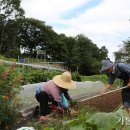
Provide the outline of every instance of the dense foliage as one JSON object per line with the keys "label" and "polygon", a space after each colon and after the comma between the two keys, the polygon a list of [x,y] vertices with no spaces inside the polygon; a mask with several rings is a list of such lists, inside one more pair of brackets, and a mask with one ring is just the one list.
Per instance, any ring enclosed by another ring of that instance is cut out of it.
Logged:
{"label": "dense foliage", "polygon": [[17,25],[18,25],[16,21],[21,18],[22,18],[24,14],[24,10],[20,7],[21,0],[0,0],[0,53],[10,56],[15,56],[16,53],[17,55],[19,51],[19,47],[17,41]]}
{"label": "dense foliage", "polygon": [[13,126],[15,122],[16,118],[17,111],[16,109],[16,105],[17,103],[15,97],[16,95],[19,91],[21,87],[22,81],[23,83],[23,79],[22,75],[18,69],[17,67],[16,69],[16,64],[10,65],[12,66],[7,66],[6,64],[2,63],[0,63],[0,129],[5,130],[3,129],[8,129],[10,130]]}

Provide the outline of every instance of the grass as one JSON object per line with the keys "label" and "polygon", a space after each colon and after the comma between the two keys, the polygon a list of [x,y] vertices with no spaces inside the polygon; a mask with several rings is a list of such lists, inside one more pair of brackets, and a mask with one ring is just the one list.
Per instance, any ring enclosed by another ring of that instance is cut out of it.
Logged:
{"label": "grass", "polygon": [[8,58],[2,55],[0,55],[0,59],[2,60],[6,60],[10,61],[15,62],[18,60],[14,58]]}
{"label": "grass", "polygon": [[107,82],[108,77],[105,75],[93,75],[91,76],[81,76],[81,80],[84,81],[100,81],[106,84]]}
{"label": "grass", "polygon": [[[81,76],[81,81],[91,81],[95,82],[96,81],[100,81],[104,83],[105,84],[109,83],[108,82],[108,78],[107,75],[103,74],[102,75],[98,75],[86,76]],[[114,83],[113,84],[113,88],[112,86],[113,89],[122,87],[123,85],[123,81],[120,79],[116,79]]]}

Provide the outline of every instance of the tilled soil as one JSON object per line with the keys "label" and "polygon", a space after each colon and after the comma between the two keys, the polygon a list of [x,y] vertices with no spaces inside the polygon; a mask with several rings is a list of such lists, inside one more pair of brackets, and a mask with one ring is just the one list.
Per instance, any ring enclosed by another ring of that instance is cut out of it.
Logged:
{"label": "tilled soil", "polygon": [[95,107],[99,110],[103,112],[111,112],[115,110],[117,107],[118,109],[118,106],[122,104],[121,93],[121,91],[119,90],[115,90],[117,91],[114,91],[110,93],[108,93],[102,96],[98,96],[93,98],[88,99],[84,100],[86,99],[80,101],[79,104],[79,106],[84,105],[88,105],[94,107]]}

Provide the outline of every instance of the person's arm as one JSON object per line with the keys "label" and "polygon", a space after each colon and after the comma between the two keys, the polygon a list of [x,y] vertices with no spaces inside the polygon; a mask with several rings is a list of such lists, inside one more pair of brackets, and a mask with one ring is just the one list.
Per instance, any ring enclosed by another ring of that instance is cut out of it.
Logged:
{"label": "person's arm", "polygon": [[105,92],[107,92],[107,90],[111,87],[114,82],[116,78],[114,74],[110,73],[109,75],[108,82],[103,89],[99,94],[100,96],[104,95]]}
{"label": "person's arm", "polygon": [[128,82],[127,87],[130,87],[130,76]]}
{"label": "person's arm", "polygon": [[101,96],[104,95],[105,91],[106,93],[107,91],[112,85],[110,84],[106,84],[102,91],[98,94]]}
{"label": "person's arm", "polygon": [[65,97],[68,101],[71,101],[72,100],[68,92],[68,89],[60,88],[62,94],[63,92]]}
{"label": "person's arm", "polygon": [[72,100],[68,92],[68,90],[63,92],[67,100],[70,101]]}
{"label": "person's arm", "polygon": [[69,101],[69,105],[72,105],[73,103],[73,101],[68,92],[68,89],[61,89],[61,93],[64,93],[65,98]]}

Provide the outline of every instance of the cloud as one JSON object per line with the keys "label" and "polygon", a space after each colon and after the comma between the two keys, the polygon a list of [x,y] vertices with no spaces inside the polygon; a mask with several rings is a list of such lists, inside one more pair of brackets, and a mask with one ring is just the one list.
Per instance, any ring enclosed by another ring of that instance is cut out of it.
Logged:
{"label": "cloud", "polygon": [[87,2],[85,1],[90,1],[88,0],[71,0],[71,3],[70,0],[48,0],[50,1],[46,0],[22,0],[22,6],[25,10],[26,12],[26,16],[32,17],[35,16],[35,18],[36,18],[50,22],[49,21],[49,20],[53,21],[57,21],[61,16],[62,13],[70,10],[74,8],[78,7],[83,4]]}
{"label": "cloud", "polygon": [[56,32],[59,33],[64,33],[68,36],[72,35],[73,36],[77,35],[78,34],[84,34],[100,47],[104,45],[108,48],[109,52],[109,56],[113,58],[114,59],[112,56],[114,51],[118,50],[118,45],[123,43],[121,42],[127,40],[130,33],[130,0],[100,0],[96,3],[93,2],[96,0],[22,0],[22,6],[26,13],[26,16],[36,18],[42,20],[46,22],[46,24],[51,25]]}

